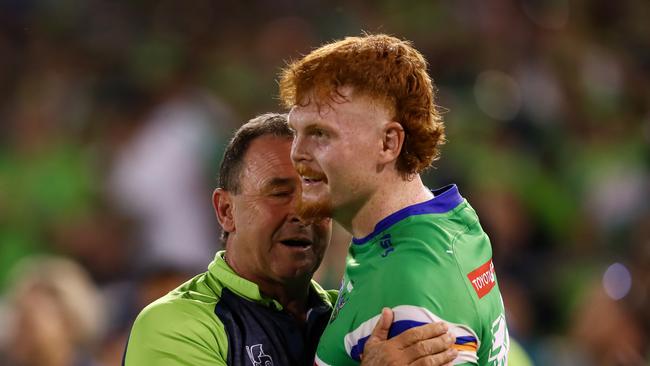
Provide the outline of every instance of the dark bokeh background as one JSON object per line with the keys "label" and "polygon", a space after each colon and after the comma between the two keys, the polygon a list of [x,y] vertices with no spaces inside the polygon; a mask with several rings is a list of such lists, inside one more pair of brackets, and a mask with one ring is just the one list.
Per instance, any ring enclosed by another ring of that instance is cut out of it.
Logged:
{"label": "dark bokeh background", "polygon": [[[645,0],[606,0],[314,1],[216,1],[0,0],[0,365],[119,365],[129,325],[141,307],[205,268],[220,245],[210,200],[223,145],[235,128],[258,113],[278,110],[276,76],[284,63],[325,42],[366,31],[387,33],[411,40],[427,58],[439,93],[438,104],[444,108],[448,137],[441,159],[424,177],[432,188],[454,182],[477,210],[493,243],[495,261],[512,333],[540,365],[650,365],[650,3]],[[348,236],[339,229],[318,278],[328,287],[338,287]]]}

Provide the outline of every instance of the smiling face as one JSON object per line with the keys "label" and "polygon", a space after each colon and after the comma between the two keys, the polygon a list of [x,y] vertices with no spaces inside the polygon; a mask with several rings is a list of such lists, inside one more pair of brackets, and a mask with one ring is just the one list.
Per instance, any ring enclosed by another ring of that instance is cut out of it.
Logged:
{"label": "smiling face", "polygon": [[291,154],[293,162],[302,179],[302,191],[301,213],[308,217],[331,216],[340,221],[357,212],[375,191],[379,184],[377,174],[385,160],[383,156],[386,127],[391,121],[388,111],[382,105],[363,95],[354,95],[351,88],[343,88],[339,91],[346,99],[319,106],[313,102],[303,106],[295,106],[289,116],[289,123],[295,131],[295,136]]}
{"label": "smiling face", "polygon": [[241,276],[259,284],[272,283],[283,283],[299,279],[304,280],[309,279],[320,264],[331,235],[331,221],[326,219],[307,224],[297,216],[295,208],[300,191],[300,180],[290,160],[291,138],[266,135],[252,141],[244,157],[240,179],[240,188],[237,194],[220,190],[215,191],[214,202],[220,222],[229,235],[226,246],[228,263]]}

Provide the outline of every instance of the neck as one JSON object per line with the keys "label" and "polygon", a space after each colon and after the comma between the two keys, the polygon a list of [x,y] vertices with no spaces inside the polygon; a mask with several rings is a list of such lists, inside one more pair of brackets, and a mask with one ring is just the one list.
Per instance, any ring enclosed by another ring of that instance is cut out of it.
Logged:
{"label": "neck", "polygon": [[382,181],[384,182],[357,211],[352,213],[347,220],[339,223],[356,238],[361,238],[366,236],[372,232],[379,221],[393,213],[399,210],[412,205],[430,200],[433,196],[432,192],[423,184],[419,174],[413,180],[407,181],[398,176]]}
{"label": "neck", "polygon": [[284,310],[294,317],[298,321],[303,324],[306,320],[306,314],[308,310],[309,282],[302,284],[297,284],[294,286],[290,286],[286,284],[280,286],[264,288],[260,287],[260,291],[264,296],[272,298],[278,301],[283,306]]}
{"label": "neck", "polygon": [[233,259],[237,256],[227,257],[228,250],[224,256],[224,260],[239,276],[248,280],[254,283],[258,286],[260,292],[264,297],[273,299],[277,301],[281,304],[285,311],[292,315],[299,322],[304,323],[306,319],[307,306],[311,279],[310,275],[286,281],[282,280],[275,281],[259,277],[245,271],[242,267],[238,266],[238,262]]}

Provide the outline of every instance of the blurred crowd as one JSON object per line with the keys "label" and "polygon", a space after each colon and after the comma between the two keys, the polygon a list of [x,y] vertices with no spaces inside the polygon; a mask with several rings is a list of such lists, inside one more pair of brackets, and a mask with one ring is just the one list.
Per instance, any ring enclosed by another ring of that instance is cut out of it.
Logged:
{"label": "blurred crowd", "polygon": [[[645,0],[580,0],[302,1],[214,1],[0,0],[0,364],[11,366],[119,365],[131,322],[142,307],[204,269],[221,245],[210,199],[224,144],[235,128],[259,113],[278,110],[276,77],[284,63],[327,41],[365,32],[387,33],[411,40],[428,60],[446,122],[448,142],[435,166],[424,178],[432,188],[454,182],[477,210],[492,241],[497,272],[507,311],[510,330],[539,365],[650,365],[650,21],[650,3]],[[327,288],[338,288],[349,235],[336,227],[331,248],[317,277]]]}

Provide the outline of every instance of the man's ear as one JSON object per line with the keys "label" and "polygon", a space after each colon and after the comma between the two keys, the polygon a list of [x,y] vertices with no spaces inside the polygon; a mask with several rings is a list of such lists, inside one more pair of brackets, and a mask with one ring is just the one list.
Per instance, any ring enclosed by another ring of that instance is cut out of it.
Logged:
{"label": "man's ear", "polygon": [[233,216],[233,208],[232,197],[231,193],[221,188],[218,188],[214,190],[212,197],[213,206],[218,220],[222,228],[226,232],[231,233],[235,231],[235,224]]}
{"label": "man's ear", "polygon": [[405,140],[405,132],[401,124],[392,120],[384,126],[382,132],[382,150],[380,154],[381,163],[389,163],[393,161],[396,161],[399,156]]}

